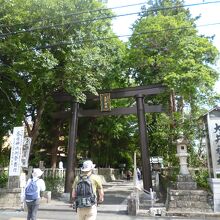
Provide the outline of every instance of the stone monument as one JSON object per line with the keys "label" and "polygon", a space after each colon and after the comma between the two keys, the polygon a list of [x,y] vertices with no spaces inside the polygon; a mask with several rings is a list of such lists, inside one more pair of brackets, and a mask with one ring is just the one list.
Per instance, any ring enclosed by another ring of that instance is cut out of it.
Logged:
{"label": "stone monument", "polygon": [[209,177],[208,181],[210,185],[213,195],[213,208],[215,213],[220,213],[220,106],[216,106],[208,112],[202,117],[203,121],[203,126],[202,130],[205,131],[204,133],[205,138],[204,143],[206,145],[207,153],[208,165]]}
{"label": "stone monument", "polygon": [[18,127],[14,127],[12,136],[11,145],[11,151],[9,167],[9,178],[7,187],[5,188],[0,189],[0,208],[5,209],[9,208],[12,209],[21,209],[22,207],[21,194],[21,168],[22,164],[21,163],[22,151],[24,136],[24,128],[25,127],[22,126]]}

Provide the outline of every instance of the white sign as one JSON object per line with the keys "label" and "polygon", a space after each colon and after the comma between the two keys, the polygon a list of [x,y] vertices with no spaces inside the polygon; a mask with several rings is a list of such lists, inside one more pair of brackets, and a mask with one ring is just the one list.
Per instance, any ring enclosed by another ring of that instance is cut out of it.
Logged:
{"label": "white sign", "polygon": [[32,139],[29,137],[25,137],[24,139],[22,152],[21,165],[23,167],[28,167],[28,162],[30,149],[31,141]]}
{"label": "white sign", "polygon": [[24,133],[24,127],[14,127],[13,132],[12,140],[11,145],[11,153],[10,157],[9,172],[9,176],[20,176],[21,166],[21,159],[23,143]]}
{"label": "white sign", "polygon": [[209,114],[208,126],[209,132],[210,144],[212,156],[212,162],[214,175],[215,177],[216,173],[220,173],[220,120],[219,113],[214,111]]}
{"label": "white sign", "polygon": [[20,176],[20,187],[23,188],[26,186],[26,174],[25,173],[21,173]]}

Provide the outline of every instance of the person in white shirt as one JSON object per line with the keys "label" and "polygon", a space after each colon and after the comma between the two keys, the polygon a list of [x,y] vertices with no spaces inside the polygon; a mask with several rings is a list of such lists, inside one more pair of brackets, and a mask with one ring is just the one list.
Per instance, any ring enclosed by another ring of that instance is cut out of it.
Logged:
{"label": "person in white shirt", "polygon": [[27,206],[28,213],[27,216],[27,220],[36,220],[37,210],[38,212],[40,201],[40,193],[41,191],[45,191],[46,188],[44,180],[39,178],[42,176],[43,172],[42,170],[38,168],[34,168],[32,174],[32,178],[28,179],[27,183],[25,187],[25,189],[30,185],[32,181],[36,182],[37,189],[37,193],[36,197],[38,198],[34,199],[30,199],[27,195],[25,195],[25,199]]}

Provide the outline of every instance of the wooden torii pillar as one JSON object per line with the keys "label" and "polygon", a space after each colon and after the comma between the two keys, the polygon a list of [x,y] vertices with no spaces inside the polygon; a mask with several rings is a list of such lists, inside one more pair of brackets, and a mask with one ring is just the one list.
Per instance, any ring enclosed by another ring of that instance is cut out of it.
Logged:
{"label": "wooden torii pillar", "polygon": [[142,95],[138,95],[136,96],[137,110],[138,122],[139,126],[140,140],[141,149],[142,163],[143,183],[144,189],[148,191],[150,191],[150,188],[152,188],[152,181],[151,170],[150,161],[149,148],[146,125],[145,115],[144,100],[144,96]]}
{"label": "wooden torii pillar", "polygon": [[[143,86],[127,88],[117,89],[102,91],[97,92],[101,95],[104,94],[110,94],[111,99],[115,99],[132,97],[136,99],[136,106],[129,107],[125,108],[116,108],[109,111],[102,111],[95,109],[89,109],[85,110],[79,108],[79,103],[74,102],[74,97],[73,97],[66,93],[61,93],[61,92],[54,94],[55,101],[60,102],[64,102],[68,101],[73,103],[71,111],[66,111],[53,113],[53,117],[56,118],[63,119],[72,118],[69,133],[68,153],[67,162],[67,167],[65,188],[65,192],[71,192],[71,184],[73,179],[74,173],[74,166],[75,152],[77,131],[78,117],[93,117],[113,115],[120,115],[137,114],[138,118],[140,137],[140,142],[142,163],[143,185],[144,189],[148,191],[152,188],[152,184],[151,171],[149,149],[148,145],[149,139],[148,141],[146,126],[145,113],[159,112],[163,112],[162,105],[148,105],[144,103],[144,97],[150,95],[155,95],[164,92],[165,87],[161,85],[153,85],[149,86]],[[98,101],[99,97],[92,94],[87,94],[87,100],[91,100]]]}
{"label": "wooden torii pillar", "polygon": [[74,176],[74,162],[76,147],[77,130],[78,124],[78,113],[79,103],[75,102],[73,102],[71,108],[71,119],[70,123],[69,134],[67,160],[67,164],[65,180],[65,192],[71,192],[72,190],[72,183]]}

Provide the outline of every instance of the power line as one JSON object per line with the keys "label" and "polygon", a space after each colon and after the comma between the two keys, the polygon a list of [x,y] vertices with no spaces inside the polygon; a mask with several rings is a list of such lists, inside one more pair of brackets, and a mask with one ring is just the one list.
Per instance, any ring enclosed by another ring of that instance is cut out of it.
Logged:
{"label": "power line", "polygon": [[[66,25],[77,24],[88,22],[92,22],[100,20],[114,18],[118,17],[127,16],[138,14],[140,14],[140,12],[132,12],[134,13],[120,14],[121,15],[106,16],[93,19],[89,19],[68,23],[51,25],[47,26],[43,26],[34,28],[12,32],[0,34],[0,37],[4,38],[5,37],[18,34],[32,32],[39,30],[45,30],[45,29],[61,27]],[[216,1],[212,2],[205,2],[192,4],[175,6],[169,7],[164,7],[149,9],[148,12],[152,11],[165,10],[178,8],[195,6],[202,5],[213,4],[220,3],[220,1]],[[116,8],[123,7],[127,7],[135,5],[143,4],[145,3],[138,3],[140,4],[136,4],[124,6],[114,7]],[[94,10],[94,11],[103,10],[105,9],[96,9],[98,10]],[[76,15],[79,13],[74,13],[70,15]],[[78,12],[81,13],[88,13],[89,11],[87,12]],[[5,25],[4,27],[9,27]],[[108,10],[107,8],[104,10]],[[111,9],[113,9],[112,7]]]}
{"label": "power line", "polygon": [[[103,8],[91,10],[86,11],[76,12],[61,16],[63,17],[63,18],[71,16],[75,16],[88,13],[95,12],[110,10],[118,9],[122,8],[135,6],[147,4],[144,2],[142,3],[132,4],[121,6],[114,7],[110,8]],[[47,17],[47,18],[36,20],[30,23],[22,23],[10,25],[0,25],[0,27],[11,27],[23,25],[32,24],[36,22],[40,22],[52,19],[53,20],[58,18],[51,17]]]}
{"label": "power line", "polygon": [[[48,49],[51,48],[62,46],[72,45],[73,44],[85,42],[92,42],[103,41],[112,39],[116,38],[120,38],[127,37],[136,36],[148,34],[159,33],[168,31],[181,30],[190,29],[195,27],[189,26],[182,26],[184,27],[175,28],[171,28],[160,30],[156,31],[158,30],[142,32],[136,34],[118,35],[109,37],[105,37],[96,39],[84,40],[83,39],[78,41],[79,42],[73,41],[75,42],[59,42],[55,44],[38,47],[32,48],[32,50]],[[203,27],[207,26],[220,25],[220,22],[216,23],[214,23],[199,25],[196,27]]]}
{"label": "power line", "polygon": [[88,19],[79,21],[71,22],[72,23],[58,24],[52,25],[39,27],[27,29],[28,30],[23,30],[12,32],[11,32],[4,34],[0,34],[0,37],[5,37],[13,35],[17,35],[18,34],[32,32],[40,30],[51,29],[59,27],[64,27],[62,26],[68,25],[79,24],[87,22],[93,22],[95,21],[108,19],[118,17],[132,15],[137,14],[140,12],[136,12],[132,13],[123,14],[119,15],[107,16],[91,19]]}

